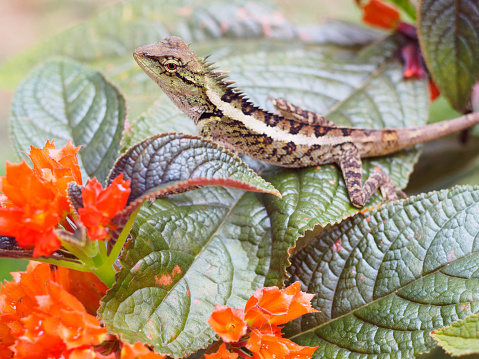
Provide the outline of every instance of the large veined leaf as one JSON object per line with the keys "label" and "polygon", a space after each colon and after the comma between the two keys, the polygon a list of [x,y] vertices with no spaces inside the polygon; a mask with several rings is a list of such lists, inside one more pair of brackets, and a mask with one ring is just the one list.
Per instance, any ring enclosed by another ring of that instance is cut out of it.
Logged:
{"label": "large veined leaf", "polygon": [[479,353],[479,317],[477,314],[465,318],[450,325],[432,332],[431,335],[445,351],[453,356],[460,356]]}
{"label": "large veined leaf", "polygon": [[144,206],[135,223],[132,233],[133,239],[128,243],[121,261],[123,266],[116,283],[103,300],[99,313],[101,319],[112,333],[121,333],[123,338],[132,341],[140,340],[154,345],[157,351],[176,357],[182,357],[208,345],[215,337],[207,321],[216,304],[225,304],[234,307],[242,307],[252,291],[263,286],[271,258],[271,243],[270,223],[266,210],[255,194],[227,188],[215,187],[206,187],[198,190],[156,201],[150,206]]}
{"label": "large veined leaf", "polygon": [[99,72],[91,70],[71,61],[57,60],[46,62],[35,70],[17,89],[12,104],[11,131],[15,148],[19,156],[25,156],[22,151],[30,151],[30,145],[42,149],[47,140],[54,140],[57,148],[64,146],[70,138],[74,145],[84,145],[79,154],[79,161],[84,176],[95,177],[104,180],[115,160],[118,155],[119,144],[126,116],[126,105],[122,94],[102,76]]}
{"label": "large veined leaf", "polygon": [[269,193],[281,197],[280,193],[250,169],[237,157],[232,153],[216,144],[198,137],[174,133],[164,133],[149,138],[131,148],[117,160],[107,179],[108,185],[122,173],[124,180],[131,180],[130,187],[131,191],[127,204],[136,201],[145,196],[153,194],[158,197],[157,188],[169,183],[190,181],[190,185],[197,186],[207,185],[210,180],[212,185],[216,180],[218,185]]}
{"label": "large veined leaf", "polygon": [[430,349],[436,344],[429,334],[432,330],[440,328],[479,311],[479,220],[479,189],[469,187],[458,187],[454,189],[422,195],[382,207],[347,220],[323,233],[291,259],[292,264],[288,271],[291,275],[290,281],[301,281],[303,291],[317,293],[311,304],[321,312],[304,316],[286,326],[287,336],[300,344],[319,347],[314,356],[328,358],[392,358],[412,356]]}
{"label": "large veined leaf", "polygon": [[179,110],[167,96],[162,96],[155,104],[140,116],[132,121],[125,130],[121,142],[124,151],[135,144],[156,133],[169,132],[179,132],[187,134],[196,134],[196,126],[183,112]]}
{"label": "large veined leaf", "polygon": [[422,0],[419,6],[419,16],[418,28],[421,47],[429,69],[435,82],[440,89],[442,94],[450,101],[453,107],[462,111],[467,105],[474,85],[479,78],[479,63],[477,59],[479,55],[479,2],[472,0]]}

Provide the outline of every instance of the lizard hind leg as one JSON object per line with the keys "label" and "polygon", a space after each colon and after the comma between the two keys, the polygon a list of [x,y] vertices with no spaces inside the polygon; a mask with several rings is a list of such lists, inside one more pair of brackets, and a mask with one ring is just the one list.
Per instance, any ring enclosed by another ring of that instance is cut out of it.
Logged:
{"label": "lizard hind leg", "polygon": [[366,181],[363,187],[362,182],[362,165],[360,156],[357,147],[351,143],[345,143],[340,146],[340,156],[338,162],[343,174],[351,202],[354,206],[359,208],[363,207],[375,192],[380,188],[383,195],[387,200],[392,201],[398,200],[398,193],[405,198],[405,195],[392,181],[386,174],[376,167],[374,172]]}
{"label": "lizard hind leg", "polygon": [[282,98],[276,98],[271,100],[276,109],[280,111],[281,115],[287,119],[294,120],[308,124],[313,125],[325,126],[330,127],[338,127],[335,123],[329,120],[317,113],[306,110],[294,105],[290,102]]}

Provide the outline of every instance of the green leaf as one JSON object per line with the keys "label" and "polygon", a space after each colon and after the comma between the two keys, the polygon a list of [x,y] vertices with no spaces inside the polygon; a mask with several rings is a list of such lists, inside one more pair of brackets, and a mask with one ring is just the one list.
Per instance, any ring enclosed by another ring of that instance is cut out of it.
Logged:
{"label": "green leaf", "polygon": [[378,33],[353,24],[334,22],[308,26],[295,26],[286,19],[269,0],[253,1],[236,0],[232,1],[202,0],[193,2],[186,0],[131,0],[120,2],[108,8],[97,16],[66,31],[13,58],[0,66],[0,87],[11,90],[33,66],[50,57],[59,55],[71,57],[101,71],[120,88],[127,98],[130,118],[135,118],[154,102],[160,90],[139,68],[132,57],[133,50],[143,44],[155,42],[171,35],[181,36],[187,41],[195,44],[196,48],[202,56],[213,54],[212,59],[216,60],[226,56],[234,56],[261,51],[274,51],[304,47],[306,43],[333,43],[342,46],[362,46],[378,39]]}
{"label": "green leaf", "polygon": [[419,37],[423,54],[435,83],[454,108],[462,112],[467,106],[474,85],[479,78],[479,30],[479,4],[472,0],[422,0],[419,7],[418,25]]}
{"label": "green leaf", "polygon": [[319,346],[314,357],[334,358],[341,357],[367,358],[376,357],[387,358],[408,357],[427,351],[436,344],[429,334],[433,330],[440,328],[479,311],[479,243],[477,239],[479,228],[479,188],[459,187],[452,190],[422,195],[382,207],[346,220],[324,232],[291,259],[292,264],[288,271],[291,275],[290,282],[298,281],[302,282],[302,290],[317,294],[311,304],[321,312],[306,315],[286,326],[285,331],[289,338],[302,345]]}
{"label": "green leaf", "polygon": [[[124,180],[130,180],[130,187],[131,191],[125,208],[118,212],[112,220],[116,227],[111,239],[116,239],[128,221],[132,212],[147,200],[200,188],[207,185],[221,186],[272,194],[281,198],[281,194],[272,186],[255,173],[235,155],[216,144],[194,136],[172,133],[164,133],[147,139],[131,148],[117,160],[106,181],[110,185],[115,178],[122,174]],[[68,190],[69,200],[75,210],[83,207],[82,188],[75,183],[70,183]]]}
{"label": "green leaf", "polygon": [[196,191],[157,200],[150,206],[143,206],[135,223],[131,241],[127,245],[121,258],[122,268],[116,283],[103,300],[98,314],[110,332],[121,333],[124,339],[134,342],[139,340],[154,345],[156,351],[176,357],[183,357],[207,345],[216,338],[207,321],[216,304],[223,304],[238,308],[244,305],[252,291],[263,286],[271,255],[271,240],[270,223],[265,209],[256,194],[229,188],[215,187],[206,187]]}
{"label": "green leaf", "polygon": [[431,335],[445,351],[453,356],[460,356],[474,354],[479,354],[479,315],[472,315],[462,320],[455,322],[448,326],[431,332]]}
{"label": "green leaf", "polygon": [[29,151],[31,145],[38,148],[43,148],[47,140],[54,140],[57,148],[64,146],[70,138],[75,145],[83,145],[79,153],[79,160],[83,176],[96,177],[100,180],[105,179],[118,154],[120,138],[126,116],[126,108],[125,101],[121,93],[102,76],[99,72],[90,70],[74,62],[62,60],[47,61],[35,70],[18,88],[12,102],[11,130],[15,149],[19,156],[25,156],[21,151]]}
{"label": "green leaf", "polygon": [[181,132],[187,134],[196,134],[196,126],[183,112],[179,110],[167,96],[162,96],[159,100],[155,102],[153,106],[140,116],[132,121],[125,130],[121,141],[122,149],[122,153],[135,144],[156,133],[169,132]]}
{"label": "green leaf", "polygon": [[411,19],[416,20],[416,10],[414,6],[410,3],[410,0],[386,0],[395,4],[407,14]]}
{"label": "green leaf", "polygon": [[[133,201],[144,201],[149,197],[158,197],[157,187],[176,182],[189,181],[189,185],[197,187],[204,185],[213,184],[253,191],[273,194],[281,198],[280,193],[270,184],[266,182],[231,152],[214,143],[194,136],[172,133],[164,133],[149,138],[131,148],[117,160],[108,177],[107,182],[109,184],[122,173],[125,180],[131,180],[131,192],[127,203],[131,205]],[[178,188],[174,188],[175,192],[162,192],[161,196],[175,193]]]}

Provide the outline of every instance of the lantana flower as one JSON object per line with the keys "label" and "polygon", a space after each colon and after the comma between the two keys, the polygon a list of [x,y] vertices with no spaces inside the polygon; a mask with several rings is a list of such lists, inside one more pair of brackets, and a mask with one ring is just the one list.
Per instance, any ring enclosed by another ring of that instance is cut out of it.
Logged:
{"label": "lantana flower", "polygon": [[54,231],[60,223],[66,228],[70,229],[69,224],[65,219],[71,212],[67,194],[67,187],[69,182],[82,183],[81,174],[76,156],[81,146],[74,148],[70,141],[62,148],[56,149],[54,143],[47,142],[42,150],[32,146],[29,156],[33,163],[33,169],[28,166],[24,160],[20,164],[6,163],[6,176],[0,178],[0,226],[0,234],[15,237],[19,246],[26,249],[34,248],[33,257],[46,256],[59,249],[61,244]]}
{"label": "lantana flower", "polygon": [[133,345],[128,344],[130,343],[123,342],[121,352],[120,359],[163,359],[167,356],[154,352],[147,348],[142,342],[137,342]]}
{"label": "lantana flower", "polygon": [[[247,302],[244,310],[230,308],[223,305],[217,305],[208,322],[224,342],[218,352],[207,356],[207,359],[228,358],[234,359],[236,354],[244,358],[251,357],[241,349],[243,347],[250,351],[254,358],[261,359],[267,358],[286,359],[294,358],[305,359],[310,358],[318,347],[304,347],[294,343],[287,339],[282,337],[281,327],[276,326],[293,320],[306,313],[318,312],[311,305],[311,301],[314,295],[306,293],[300,291],[300,283],[296,282],[281,290],[277,287],[268,287],[256,290]],[[228,343],[227,347],[224,343]]]}
{"label": "lantana flower", "polygon": [[218,351],[212,354],[205,354],[205,358],[208,359],[234,359],[238,358],[238,354],[229,352],[226,348],[226,346],[223,342],[220,347]]}
{"label": "lantana flower", "polygon": [[106,228],[115,229],[115,225],[110,221],[126,204],[131,190],[129,186],[131,181],[127,181],[123,180],[123,174],[119,174],[105,190],[95,177],[82,189],[83,207],[79,209],[80,220],[87,229],[89,237],[93,240],[101,240],[105,239],[108,232]]}

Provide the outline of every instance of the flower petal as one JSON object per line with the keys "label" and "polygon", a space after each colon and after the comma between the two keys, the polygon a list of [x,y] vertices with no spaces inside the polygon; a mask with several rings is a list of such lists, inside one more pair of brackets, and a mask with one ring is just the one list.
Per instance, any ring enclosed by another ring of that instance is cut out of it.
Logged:
{"label": "flower petal", "polygon": [[204,355],[206,359],[234,359],[238,358],[238,354],[229,352],[226,348],[226,346],[223,342],[220,347],[218,351],[215,353],[210,354],[206,354]]}
{"label": "flower petal", "polygon": [[400,19],[400,15],[398,11],[386,4],[379,0],[370,0],[368,4],[361,6],[363,13],[363,21],[370,25],[379,27],[388,30],[394,30],[398,26]]}
{"label": "flower petal", "polygon": [[133,345],[128,344],[130,343],[123,342],[123,346],[121,350],[121,354],[120,359],[161,359],[166,358],[166,355],[163,355],[150,350],[141,342],[137,342]]}
{"label": "flower petal", "polygon": [[105,239],[108,233],[107,228],[113,229],[117,227],[110,221],[117,213],[125,207],[131,190],[129,186],[131,181],[124,181],[122,173],[112,181],[112,183],[104,190],[96,178],[91,179],[82,190],[83,207],[78,210],[82,222],[87,229],[89,237],[93,240],[101,240]]}
{"label": "flower petal", "polygon": [[243,310],[231,308],[223,305],[216,305],[215,309],[209,318],[208,322],[212,328],[222,339],[226,343],[238,341],[241,337],[245,335],[247,331],[247,324],[244,320],[244,315]]}

